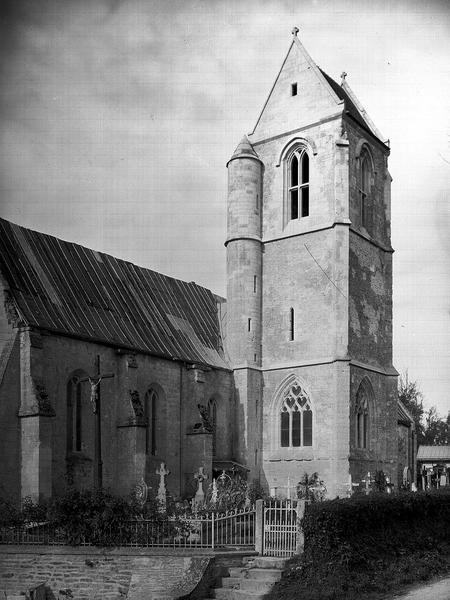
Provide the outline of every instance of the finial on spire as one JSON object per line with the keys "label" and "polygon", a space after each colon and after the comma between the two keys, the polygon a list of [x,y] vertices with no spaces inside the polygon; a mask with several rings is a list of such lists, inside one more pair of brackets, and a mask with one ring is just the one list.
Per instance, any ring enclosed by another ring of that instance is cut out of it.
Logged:
{"label": "finial on spire", "polygon": [[298,27],[296,25],[292,30],[292,35],[295,37],[297,37],[297,35],[299,32],[300,31]]}
{"label": "finial on spire", "polygon": [[347,74],[344,70],[341,74],[341,86],[344,83],[346,78]]}

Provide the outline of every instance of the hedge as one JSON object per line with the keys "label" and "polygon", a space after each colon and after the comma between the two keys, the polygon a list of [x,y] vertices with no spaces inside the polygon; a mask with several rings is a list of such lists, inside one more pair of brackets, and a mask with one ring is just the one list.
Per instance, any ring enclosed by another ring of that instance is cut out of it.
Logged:
{"label": "hedge", "polygon": [[443,489],[427,493],[405,493],[396,495],[380,494],[361,495],[351,498],[326,501],[309,505],[302,520],[302,525],[305,537],[305,558],[323,563],[328,561],[355,566],[380,557],[393,556],[407,552],[434,549],[439,542],[446,543],[450,540],[450,490]]}

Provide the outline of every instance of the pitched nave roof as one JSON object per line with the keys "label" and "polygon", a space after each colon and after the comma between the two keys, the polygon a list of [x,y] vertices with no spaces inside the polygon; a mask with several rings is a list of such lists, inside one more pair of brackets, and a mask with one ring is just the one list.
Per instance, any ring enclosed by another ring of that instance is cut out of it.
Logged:
{"label": "pitched nave roof", "polygon": [[188,283],[61,239],[31,230],[0,219],[0,271],[7,289],[8,302],[13,302],[21,322],[25,325],[57,333],[163,357],[228,369],[224,355],[218,311],[218,299],[211,291],[192,282]]}

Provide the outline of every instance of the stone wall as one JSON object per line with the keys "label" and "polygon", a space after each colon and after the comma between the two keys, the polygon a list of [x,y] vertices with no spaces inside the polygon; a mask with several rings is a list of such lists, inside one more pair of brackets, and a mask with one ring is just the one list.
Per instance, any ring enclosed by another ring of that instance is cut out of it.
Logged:
{"label": "stone wall", "polygon": [[[27,591],[44,582],[53,593],[46,598],[72,598],[76,600],[147,600],[151,598],[176,598],[190,593],[199,583],[211,559],[207,553],[187,556],[173,551],[168,553],[147,551],[135,549],[120,549],[108,550],[92,548],[2,546],[0,550],[0,592],[12,595]],[[70,589],[72,596],[67,595]]]}
{"label": "stone wall", "polygon": [[16,504],[19,500],[20,492],[20,471],[18,467],[20,459],[19,449],[20,445],[20,430],[17,416],[20,403],[19,340],[11,322],[12,315],[7,315],[8,295],[0,278],[0,422],[2,426],[0,440],[0,491],[0,495],[9,499]]}
{"label": "stone wall", "polygon": [[[90,398],[90,385],[87,377],[96,375],[96,360],[99,355],[101,374],[114,375],[101,380],[101,417],[103,486],[126,496],[143,475],[155,492],[160,479],[156,473],[162,461],[166,463],[170,473],[166,480],[168,489],[174,497],[186,493],[186,482],[202,464],[211,476],[212,447],[210,442],[200,448],[189,433],[201,420],[197,404],[207,405],[210,398],[214,397],[217,406],[218,426],[217,452],[220,459],[232,459],[233,428],[224,425],[234,421],[234,389],[231,372],[190,366],[180,362],[144,355],[134,355],[95,343],[25,329],[18,333],[19,339],[13,347],[0,386],[0,414],[6,427],[0,442],[4,447],[1,480],[13,501],[28,495],[36,499],[63,493],[72,478],[78,487],[92,487],[96,468],[95,453],[95,419]],[[82,423],[81,450],[68,447],[67,438],[71,435],[68,405],[68,383],[74,375],[81,379]],[[157,391],[157,442],[155,454],[146,450],[145,411],[146,394],[151,388]]]}

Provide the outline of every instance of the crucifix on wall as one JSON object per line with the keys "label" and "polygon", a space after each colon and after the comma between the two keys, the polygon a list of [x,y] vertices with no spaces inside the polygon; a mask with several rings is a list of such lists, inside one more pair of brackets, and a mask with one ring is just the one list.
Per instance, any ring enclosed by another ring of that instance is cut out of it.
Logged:
{"label": "crucifix on wall", "polygon": [[96,375],[78,380],[81,382],[89,382],[90,386],[90,400],[92,405],[93,413],[95,417],[95,433],[94,466],[94,484],[96,488],[101,488],[103,483],[103,468],[101,442],[102,435],[101,426],[101,389],[100,384],[103,379],[114,378],[114,373],[101,373],[101,368],[100,355],[96,355]]}

